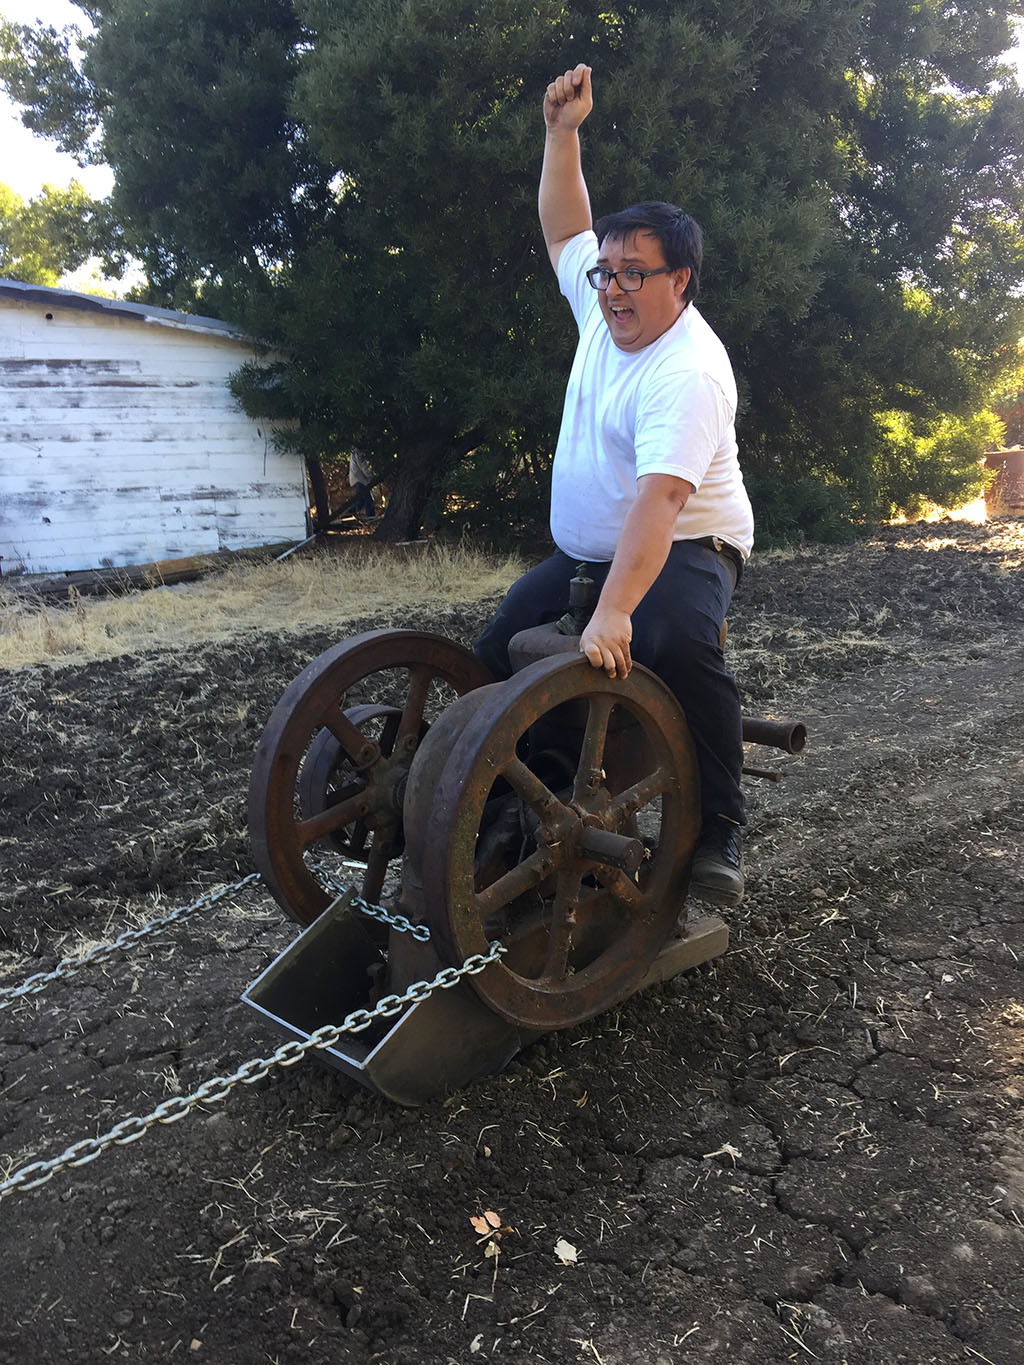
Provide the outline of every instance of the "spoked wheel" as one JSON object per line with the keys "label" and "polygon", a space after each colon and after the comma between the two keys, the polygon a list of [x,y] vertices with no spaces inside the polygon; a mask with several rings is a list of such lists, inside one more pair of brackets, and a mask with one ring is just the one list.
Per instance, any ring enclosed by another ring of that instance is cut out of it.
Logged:
{"label": "spoked wheel", "polygon": [[[380,630],[353,637],[320,655],[292,682],[273,711],[257,750],[249,791],[249,830],[255,864],[278,903],[302,924],[309,924],[331,901],[309,864],[325,853],[340,852],[363,864],[355,889],[368,901],[379,900],[389,863],[403,848],[401,812],[408,769],[429,723],[431,711],[447,700],[491,681],[471,652],[443,637],[419,632]],[[386,691],[391,695],[345,708],[346,693]]]}
{"label": "spoked wheel", "polygon": [[[625,681],[609,679],[582,658],[539,660],[500,685],[483,688],[452,704],[426,741],[411,774],[406,808],[408,857],[420,870],[431,929],[448,960],[456,966],[498,937],[507,947],[502,959],[467,980],[491,1009],[517,1025],[543,1030],[574,1025],[631,994],[667,938],[683,906],[690,862],[699,830],[699,791],[692,742],[678,702],[655,676],[637,665]],[[431,766],[437,788],[422,828],[410,816],[426,799]],[[560,731],[570,764],[551,763],[550,736]],[[531,738],[543,733],[545,765],[531,760]],[[503,857],[496,857],[495,831],[506,830]]]}
{"label": "spoked wheel", "polygon": [[[317,816],[329,808],[365,791],[367,784],[364,774],[358,769],[334,734],[324,727],[315,737],[300,770],[297,787],[300,813],[303,820]],[[353,706],[342,713],[367,739],[376,742],[384,759],[392,757],[402,715],[400,708],[373,704]],[[348,859],[363,859],[372,832],[365,817],[360,816],[353,822],[340,827],[325,838],[325,842]],[[404,848],[404,839],[400,828],[396,831],[391,857],[399,857]],[[418,737],[421,741],[429,727],[423,723]]]}

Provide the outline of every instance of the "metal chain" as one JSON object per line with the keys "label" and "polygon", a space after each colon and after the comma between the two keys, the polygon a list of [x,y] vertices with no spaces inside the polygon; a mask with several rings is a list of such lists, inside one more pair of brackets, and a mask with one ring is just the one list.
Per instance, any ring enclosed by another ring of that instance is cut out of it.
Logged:
{"label": "metal chain", "polygon": [[0,1183],[0,1202],[12,1193],[36,1189],[61,1171],[87,1164],[115,1145],[127,1145],[139,1139],[154,1125],[176,1123],[201,1103],[220,1101],[239,1084],[251,1085],[267,1076],[273,1068],[293,1066],[311,1051],[332,1047],[345,1033],[362,1031],[377,1019],[400,1013],[406,1005],[426,1000],[434,990],[451,988],[463,977],[481,972],[508,950],[500,941],[493,941],[486,954],[473,954],[458,968],[445,967],[429,982],[415,982],[401,995],[385,995],[372,1010],[360,1009],[353,1011],[339,1025],[324,1025],[303,1041],[291,1040],[283,1044],[269,1058],[255,1058],[241,1064],[233,1075],[209,1079],[187,1097],[174,1097],[161,1103],[149,1115],[122,1120],[101,1137],[75,1142],[54,1160],[31,1162]]}
{"label": "metal chain", "polygon": [[[259,872],[253,872],[238,880],[203,895],[196,900],[135,929],[126,931],[115,939],[95,946],[83,954],[61,960],[53,970],[32,975],[16,987],[0,987],[0,1010],[7,1008],[17,1000],[41,992],[54,981],[69,978],[93,963],[99,962],[180,921],[198,910],[211,907],[229,895],[261,880]],[[403,915],[389,912],[353,893],[349,903],[357,911],[404,932],[408,932],[419,941],[429,941],[430,931],[426,925],[415,925]],[[310,868],[328,884],[328,888],[342,896],[349,890],[327,869],[315,863]]]}
{"label": "metal chain", "polygon": [[[413,924],[405,915],[389,912],[379,905],[367,901],[357,894],[352,893],[348,904],[361,913],[403,932],[407,932],[414,938],[422,942],[429,941],[431,936],[429,926]],[[310,863],[310,869],[327,883],[327,888],[337,893],[339,898],[348,893],[349,889],[330,872],[320,864]],[[358,864],[346,864],[353,866],[362,866]]]}
{"label": "metal chain", "polygon": [[218,903],[228,895],[260,880],[260,873],[253,872],[235,882],[206,893],[193,902],[139,927],[125,932],[112,941],[96,945],[81,955],[62,959],[52,971],[36,973],[16,987],[0,988],[0,1010],[6,1008],[22,997],[42,992],[52,981],[73,976],[87,966],[103,960],[153,934],[183,920],[190,914]]}

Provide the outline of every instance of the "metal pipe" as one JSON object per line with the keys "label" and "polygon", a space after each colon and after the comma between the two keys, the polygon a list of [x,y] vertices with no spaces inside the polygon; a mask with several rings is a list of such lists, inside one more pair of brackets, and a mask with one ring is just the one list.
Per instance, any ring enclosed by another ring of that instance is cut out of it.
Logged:
{"label": "metal pipe", "polygon": [[742,738],[745,743],[755,743],[777,748],[785,752],[795,754],[802,751],[806,743],[807,734],[806,727],[803,723],[791,721],[773,721],[760,717],[742,717]]}
{"label": "metal pipe", "polygon": [[280,562],[317,539],[318,531],[314,533],[302,541],[294,545],[275,558],[275,562]]}
{"label": "metal pipe", "polygon": [[781,781],[783,777],[783,773],[779,771],[767,769],[755,766],[750,766],[744,765],[742,769],[743,774],[777,782]]}
{"label": "metal pipe", "polygon": [[584,827],[580,832],[576,846],[578,855],[622,870],[631,876],[638,870],[645,856],[645,847],[640,839],[590,827]]}

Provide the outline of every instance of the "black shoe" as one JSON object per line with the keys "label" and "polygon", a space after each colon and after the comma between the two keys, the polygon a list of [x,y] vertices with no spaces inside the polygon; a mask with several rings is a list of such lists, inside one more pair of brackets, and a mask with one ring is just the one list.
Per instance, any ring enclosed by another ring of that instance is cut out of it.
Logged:
{"label": "black shoe", "polygon": [[698,898],[718,905],[731,906],[739,905],[744,893],[744,881],[741,827],[719,816],[705,826],[695,852],[691,868],[690,892]]}

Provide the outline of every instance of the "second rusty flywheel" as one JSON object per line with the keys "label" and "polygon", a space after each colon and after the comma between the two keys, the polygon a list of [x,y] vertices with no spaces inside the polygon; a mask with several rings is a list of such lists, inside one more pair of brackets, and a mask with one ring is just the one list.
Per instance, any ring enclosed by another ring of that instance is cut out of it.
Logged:
{"label": "second rusty flywheel", "polygon": [[456,966],[498,938],[507,948],[502,958],[469,981],[489,1009],[520,1027],[542,1030],[569,1026],[605,1010],[632,993],[671,931],[685,900],[689,866],[700,825],[698,782],[692,742],[680,707],[665,685],[638,665],[624,681],[610,679],[577,655],[561,655],[531,664],[507,681],[470,691],[445,711],[421,744],[411,767],[405,801],[406,863],[403,898],[406,914],[421,908],[443,959]]}

